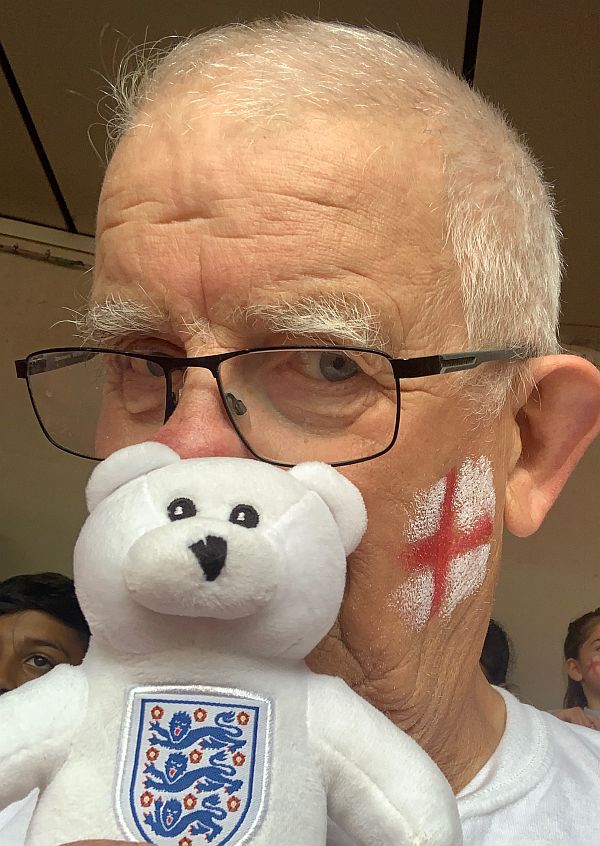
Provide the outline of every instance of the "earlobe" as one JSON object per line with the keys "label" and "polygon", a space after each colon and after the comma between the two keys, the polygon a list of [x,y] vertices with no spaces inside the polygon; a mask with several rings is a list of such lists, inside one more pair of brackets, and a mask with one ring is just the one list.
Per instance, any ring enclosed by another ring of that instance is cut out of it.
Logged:
{"label": "earlobe", "polygon": [[569,355],[557,355],[535,359],[530,363],[534,386],[515,418],[519,431],[521,447],[520,455],[507,480],[505,508],[505,525],[511,533],[521,537],[530,535],[538,529],[582,455],[600,430],[600,374],[593,365],[581,358]]}

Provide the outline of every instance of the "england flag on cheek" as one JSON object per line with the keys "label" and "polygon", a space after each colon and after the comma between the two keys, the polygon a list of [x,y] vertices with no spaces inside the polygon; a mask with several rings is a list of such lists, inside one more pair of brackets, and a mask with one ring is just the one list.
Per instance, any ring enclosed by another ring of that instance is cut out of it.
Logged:
{"label": "england flag on cheek", "polygon": [[435,616],[448,619],[462,601],[475,593],[485,580],[493,536],[495,512],[495,494],[492,466],[487,457],[465,459],[460,468],[454,468],[434,485],[416,496],[414,506],[414,517],[408,528],[407,537],[408,542],[401,555],[400,563],[407,576],[406,580],[391,597],[391,604],[399,608],[413,628],[420,630]]}
{"label": "england flag on cheek", "polygon": [[130,692],[122,740],[116,788],[116,811],[125,834],[133,840],[141,840],[160,846],[197,846],[208,842],[215,846],[241,842],[262,823],[268,787],[267,761],[270,757],[272,704],[270,700],[246,691],[194,686],[137,688]]}

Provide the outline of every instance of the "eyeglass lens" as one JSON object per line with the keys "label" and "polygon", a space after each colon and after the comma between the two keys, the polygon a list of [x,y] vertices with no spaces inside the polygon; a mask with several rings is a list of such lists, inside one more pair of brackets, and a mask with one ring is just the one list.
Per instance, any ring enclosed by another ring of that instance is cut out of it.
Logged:
{"label": "eyeglass lens", "polygon": [[[242,439],[257,457],[289,465],[312,459],[336,464],[368,457],[384,451],[393,440],[397,414],[396,381],[388,358],[376,353],[339,349],[290,349],[248,352],[223,361],[219,368],[219,388],[229,416]],[[167,382],[162,366],[135,356],[103,352],[91,353],[73,351],[58,361],[39,361],[46,353],[29,358],[28,380],[36,411],[48,436],[55,444],[81,455],[102,458],[116,449],[152,438],[164,423]],[[206,370],[191,367],[184,371],[176,370],[171,373],[173,394],[177,398],[184,389],[191,392],[200,381],[214,378]]]}

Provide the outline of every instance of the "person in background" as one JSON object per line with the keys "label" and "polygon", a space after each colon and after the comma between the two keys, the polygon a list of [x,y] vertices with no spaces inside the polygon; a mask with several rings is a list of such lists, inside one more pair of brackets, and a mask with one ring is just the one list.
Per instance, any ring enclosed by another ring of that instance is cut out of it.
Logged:
{"label": "person in background", "polygon": [[568,684],[563,703],[563,709],[554,713],[558,718],[570,723],[600,730],[600,607],[581,616],[570,623],[564,645],[565,666],[568,676]]}
{"label": "person in background", "polygon": [[0,695],[5,693],[29,681],[40,677],[59,664],[80,664],[86,652],[90,635],[89,629],[77,601],[72,580],[58,573],[39,573],[14,576],[0,583]]}
{"label": "person in background", "polygon": [[[79,665],[87,651],[90,635],[88,626],[79,606],[71,579],[58,573],[47,573],[16,575],[0,582],[0,696],[26,683],[43,676],[56,666],[64,663]],[[32,791],[29,795],[0,811],[0,846],[13,846],[23,841],[37,797],[37,791]]]}
{"label": "person in background", "polygon": [[489,683],[496,686],[507,688],[507,674],[510,661],[510,648],[507,634],[499,623],[492,619],[489,624],[481,654],[480,665]]}

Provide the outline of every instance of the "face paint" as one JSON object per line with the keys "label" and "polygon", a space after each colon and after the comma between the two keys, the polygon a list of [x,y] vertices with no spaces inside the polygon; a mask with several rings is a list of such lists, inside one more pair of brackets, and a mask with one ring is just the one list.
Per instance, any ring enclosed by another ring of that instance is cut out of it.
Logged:
{"label": "face paint", "polygon": [[593,655],[585,669],[583,676],[583,679],[586,684],[600,691],[600,655]]}
{"label": "face paint", "polygon": [[491,463],[485,456],[476,460],[470,458],[426,491],[418,494],[415,500],[415,514],[407,533],[409,542],[401,556],[401,566],[410,573],[409,579],[391,596],[391,603],[399,608],[416,629],[421,629],[434,614],[448,617],[460,602],[475,592],[484,580],[494,523],[495,501]]}
{"label": "face paint", "polygon": [[587,669],[590,674],[596,676],[600,681],[600,654],[592,658]]}

